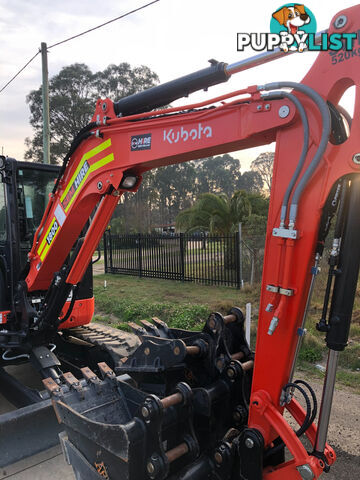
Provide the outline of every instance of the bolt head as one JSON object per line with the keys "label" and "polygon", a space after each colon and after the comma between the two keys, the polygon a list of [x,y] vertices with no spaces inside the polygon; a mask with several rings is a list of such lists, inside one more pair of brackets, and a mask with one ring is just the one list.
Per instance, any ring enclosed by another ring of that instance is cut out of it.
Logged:
{"label": "bolt head", "polygon": [[155,467],[153,463],[149,461],[147,464],[147,471],[149,475],[153,475],[155,471]]}
{"label": "bolt head", "polygon": [[254,446],[254,442],[251,438],[247,437],[249,438],[246,438],[245,442],[245,446],[249,449],[252,449]]}
{"label": "bolt head", "polygon": [[303,480],[312,480],[314,477],[314,475],[312,471],[310,466],[307,464],[303,464],[305,465],[300,465],[297,469]]}
{"label": "bolt head", "polygon": [[353,163],[357,164],[355,165],[360,165],[360,153],[357,153],[353,155]]}
{"label": "bolt head", "polygon": [[141,409],[141,413],[144,418],[148,418],[150,414],[149,409],[147,407],[143,406]]}
{"label": "bolt head", "polygon": [[347,19],[346,15],[341,15],[337,17],[334,22],[334,27],[337,29],[343,28],[346,24],[347,23]]}
{"label": "bolt head", "polygon": [[178,356],[180,353],[180,348],[177,346],[176,346],[173,351],[174,355]]}
{"label": "bolt head", "polygon": [[235,376],[235,372],[234,372],[233,368],[229,368],[227,371],[227,375],[229,378],[233,378]]}
{"label": "bolt head", "polygon": [[216,363],[217,368],[220,370],[222,369],[224,364],[223,359],[221,359],[221,358],[217,360]]}
{"label": "bolt head", "polygon": [[216,452],[214,456],[215,461],[217,464],[221,464],[223,462],[223,458],[220,452]]}
{"label": "bolt head", "polygon": [[286,105],[284,105],[280,107],[278,113],[280,118],[285,118],[289,115],[290,111],[290,108]]}
{"label": "bolt head", "polygon": [[257,110],[260,111],[262,110],[262,105],[257,105]]}

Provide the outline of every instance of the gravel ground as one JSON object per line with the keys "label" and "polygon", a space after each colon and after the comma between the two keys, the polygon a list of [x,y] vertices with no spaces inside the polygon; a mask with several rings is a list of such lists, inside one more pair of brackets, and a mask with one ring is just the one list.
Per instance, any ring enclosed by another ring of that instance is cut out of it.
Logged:
{"label": "gravel ground", "polygon": [[[331,468],[330,472],[320,477],[326,480],[356,480],[360,479],[360,396],[354,393],[350,390],[344,387],[335,391],[328,436],[328,442],[334,449],[338,458],[335,463]],[[317,379],[307,379],[315,391],[318,399],[320,402],[322,389],[322,383]],[[296,376],[301,378],[301,374]]]}

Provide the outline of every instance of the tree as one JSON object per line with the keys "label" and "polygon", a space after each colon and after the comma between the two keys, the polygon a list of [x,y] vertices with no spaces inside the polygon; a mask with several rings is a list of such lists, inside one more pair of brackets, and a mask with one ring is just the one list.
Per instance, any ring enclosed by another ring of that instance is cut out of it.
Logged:
{"label": "tree", "polygon": [[230,198],[236,190],[245,190],[256,198],[260,195],[260,200],[266,203],[265,210],[267,210],[267,200],[258,193],[262,190],[263,184],[260,173],[251,171],[241,174],[239,161],[228,154],[220,156],[211,157],[189,162],[162,167],[143,174],[143,182],[136,194],[129,193],[123,196],[114,216],[124,216],[126,232],[135,231],[149,231],[156,226],[173,223],[179,213],[192,206],[202,193],[224,194]]}
{"label": "tree", "polygon": [[263,194],[256,192],[258,193],[249,193],[248,196],[249,201],[251,205],[251,215],[254,216],[254,215],[262,217],[267,218],[268,214],[269,202],[269,198],[264,196]]}
{"label": "tree", "polygon": [[240,161],[228,154],[225,155],[207,158],[194,162],[197,175],[197,193],[199,194],[208,192],[217,193],[224,193],[229,196],[240,187],[242,175],[240,169]]}
{"label": "tree", "polygon": [[226,235],[237,229],[237,225],[251,215],[251,204],[249,200],[247,192],[239,190],[230,197],[223,193],[218,195],[211,193],[202,194],[192,207],[181,212],[176,219],[176,224],[177,228],[182,229],[188,232],[199,230],[214,233]]}
{"label": "tree", "polygon": [[143,66],[131,68],[130,64],[126,63],[122,63],[118,65],[110,64],[102,73],[101,71],[95,74],[94,81],[97,97],[101,96],[110,98],[115,101],[151,87],[158,83],[159,79],[156,73],[152,72],[147,66]]}
{"label": "tree", "polygon": [[259,192],[263,189],[264,184],[261,176],[258,172],[254,171],[245,171],[241,176],[238,183],[237,188],[243,190],[254,193]]}
{"label": "tree", "polygon": [[[102,72],[92,73],[88,66],[77,63],[63,68],[59,73],[49,80],[50,126],[50,139],[51,163],[56,163],[62,159],[68,151],[73,139],[82,127],[89,123],[95,108],[96,99],[102,95],[115,100],[148,88],[158,83],[158,76],[146,66],[132,68],[128,63],[122,63],[118,65],[110,65]],[[26,100],[30,109],[30,123],[35,131],[32,139],[26,138],[25,143],[28,148],[24,158],[36,161],[42,161],[43,154],[42,149],[43,122],[42,115],[42,97],[41,86],[39,89],[31,91]]]}
{"label": "tree", "polygon": [[262,180],[267,187],[270,193],[271,186],[272,176],[274,157],[274,152],[266,152],[260,154],[251,164],[251,170],[260,174]]}

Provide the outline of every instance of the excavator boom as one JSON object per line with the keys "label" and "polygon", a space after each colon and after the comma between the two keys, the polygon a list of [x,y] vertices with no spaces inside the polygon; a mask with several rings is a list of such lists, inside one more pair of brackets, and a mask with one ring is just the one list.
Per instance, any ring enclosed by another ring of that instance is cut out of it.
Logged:
{"label": "excavator boom", "polygon": [[[65,389],[48,382],[47,387],[56,397],[56,412],[65,424],[72,441],[66,440],[68,454],[80,464],[88,462],[99,471],[113,471],[111,478],[198,479],[202,478],[268,480],[317,478],[335,461],[335,453],[326,441],[338,354],[346,347],[360,261],[358,211],[360,204],[359,166],[360,76],[357,34],[352,52],[344,52],[344,61],[334,63],[328,51],[322,51],[301,83],[285,82],[251,86],[198,104],[153,110],[193,91],[226,81],[232,73],[244,69],[241,65],[230,65],[214,62],[208,68],[169,83],[115,102],[99,99],[91,124],[80,132],[66,158],[29,256],[29,270],[25,281],[28,292],[49,289],[37,324],[44,329],[56,326],[62,306],[70,291],[76,298],[76,288],[122,194],[137,190],[144,172],[158,167],[276,142],[276,147],[267,231],[255,360],[243,337],[243,320],[238,312],[230,314],[231,319],[215,314],[209,318],[202,332],[197,334],[161,327],[134,328],[144,343],[113,372],[102,364],[102,381],[88,371],[80,384],[68,376]],[[304,332],[304,323],[330,219],[337,212],[334,246],[338,272],[334,284],[329,316],[319,326],[326,334],[329,358],[318,428],[308,407],[305,411],[293,397],[294,390],[304,391],[305,386],[293,381],[295,361]],[[202,427],[201,405],[206,405],[216,415],[215,403],[223,399],[245,419],[241,426],[221,413],[223,424],[198,435],[195,430]],[[340,25],[333,20],[327,33],[352,33],[360,31],[360,5],[337,14],[347,20]],[[89,415],[96,387],[106,401],[117,405],[112,423],[97,403],[98,416]],[[353,84],[356,89],[353,119],[338,105],[342,95]],[[283,416],[285,407],[301,426],[296,434]],[[305,431],[314,449],[308,453],[299,438]],[[277,456],[286,444],[292,458],[286,462]],[[95,213],[84,237],[77,240],[88,218]],[[96,443],[102,441],[103,460],[96,457]],[[90,439],[85,441],[84,426],[90,429]],[[171,432],[175,425],[183,441]],[[109,434],[112,439],[106,444],[101,436]],[[66,259],[74,246],[75,253],[66,264]],[[114,454],[120,473],[115,474]],[[244,386],[250,382],[251,390]]]}

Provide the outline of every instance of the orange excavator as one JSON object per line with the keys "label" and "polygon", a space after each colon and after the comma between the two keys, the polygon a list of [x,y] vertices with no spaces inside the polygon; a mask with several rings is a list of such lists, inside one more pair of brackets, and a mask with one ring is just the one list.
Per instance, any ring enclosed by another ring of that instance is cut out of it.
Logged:
{"label": "orange excavator", "polygon": [[[276,50],[233,65],[211,61],[210,67],[115,102],[99,98],[91,123],[77,135],[59,171],[44,214],[36,230],[26,264],[14,288],[11,307],[1,313],[5,320],[0,326],[0,345],[5,359],[28,357],[41,373],[63,431],[61,439],[67,461],[71,463],[78,479],[179,480],[263,480],[315,479],[330,469],[336,458],[334,451],[326,442],[339,353],[347,346],[360,262],[360,146],[357,127],[360,120],[359,81],[360,5],[337,13],[326,33],[353,33],[355,38],[350,52],[345,47],[335,54],[343,59],[335,62],[333,52],[321,51],[302,83],[282,81],[249,87],[196,104],[169,108],[161,108],[188,94],[228,80],[233,74],[283,56],[284,52]],[[84,275],[122,193],[138,190],[144,171],[163,166],[266,144],[276,142],[255,353],[249,348],[244,331],[244,316],[236,306],[225,316],[213,312],[200,332],[172,329],[159,319],[131,325],[134,337],[106,327],[87,325],[92,318],[93,298],[79,295]],[[316,328],[324,333],[329,354],[317,426],[318,401],[309,383],[294,379],[295,362],[306,331],[304,325],[328,231],[333,234],[323,311]],[[352,84],[357,88],[353,118],[338,104],[343,94]],[[299,426],[294,430],[284,415],[285,409]],[[310,441],[310,448],[303,445],[303,435]],[[299,394],[304,399],[305,407],[294,397]]]}

